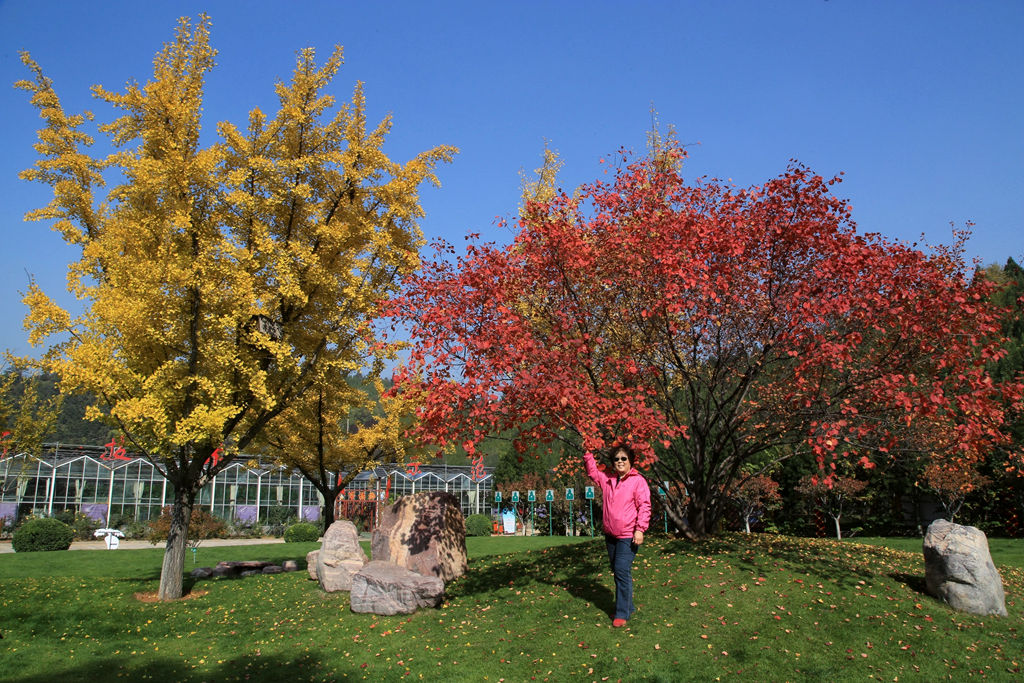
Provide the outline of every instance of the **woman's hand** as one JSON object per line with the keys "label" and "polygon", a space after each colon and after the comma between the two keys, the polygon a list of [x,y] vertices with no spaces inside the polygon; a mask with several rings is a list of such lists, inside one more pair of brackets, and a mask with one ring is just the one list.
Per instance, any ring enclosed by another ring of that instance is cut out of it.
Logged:
{"label": "woman's hand", "polygon": [[635,530],[633,536],[633,544],[638,546],[642,544],[644,539],[644,533],[639,530]]}

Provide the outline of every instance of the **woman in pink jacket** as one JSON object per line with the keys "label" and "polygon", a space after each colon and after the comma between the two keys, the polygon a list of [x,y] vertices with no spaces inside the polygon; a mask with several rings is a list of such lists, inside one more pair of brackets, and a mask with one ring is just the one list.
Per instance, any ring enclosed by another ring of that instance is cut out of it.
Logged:
{"label": "woman in pink jacket", "polygon": [[635,456],[630,448],[619,446],[613,450],[611,475],[599,469],[591,452],[585,452],[584,457],[587,474],[601,489],[603,500],[603,525],[609,558],[614,577],[616,600],[612,626],[623,627],[634,611],[631,566],[649,524],[651,512],[649,487],[646,481],[633,466]]}

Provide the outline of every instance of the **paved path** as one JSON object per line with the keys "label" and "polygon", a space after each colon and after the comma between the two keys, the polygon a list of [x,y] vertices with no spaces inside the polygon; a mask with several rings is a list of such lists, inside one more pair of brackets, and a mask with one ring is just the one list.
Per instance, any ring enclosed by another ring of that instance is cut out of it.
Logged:
{"label": "paved path", "polygon": [[[283,538],[266,537],[262,538],[244,538],[210,539],[202,541],[200,548],[204,547],[284,543]],[[74,541],[69,550],[106,550],[105,542],[101,540],[93,541]],[[120,541],[120,549],[163,548],[163,544],[154,545],[145,540],[123,540]],[[11,541],[0,541],[0,553],[10,553],[14,552],[11,546]]]}

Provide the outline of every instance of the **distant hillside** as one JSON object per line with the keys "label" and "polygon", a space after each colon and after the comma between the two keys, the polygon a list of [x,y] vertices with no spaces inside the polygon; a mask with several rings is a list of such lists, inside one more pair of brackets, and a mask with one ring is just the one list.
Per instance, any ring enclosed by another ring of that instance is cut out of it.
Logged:
{"label": "distant hillside", "polygon": [[[96,402],[95,397],[83,395],[73,395],[65,398],[55,430],[44,439],[44,441],[65,444],[96,445],[100,446],[110,441],[113,431],[105,424],[85,420],[86,407]],[[57,394],[56,375],[44,374],[39,377],[39,396],[44,400]],[[14,383],[6,399],[16,404],[24,389],[23,379]]]}

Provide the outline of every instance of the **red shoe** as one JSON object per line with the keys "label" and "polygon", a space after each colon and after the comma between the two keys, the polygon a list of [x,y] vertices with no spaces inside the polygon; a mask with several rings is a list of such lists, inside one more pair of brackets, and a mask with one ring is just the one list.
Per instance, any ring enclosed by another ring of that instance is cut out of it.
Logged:
{"label": "red shoe", "polygon": [[615,618],[612,622],[612,626],[617,628],[625,626],[627,624],[627,620],[620,618]]}

